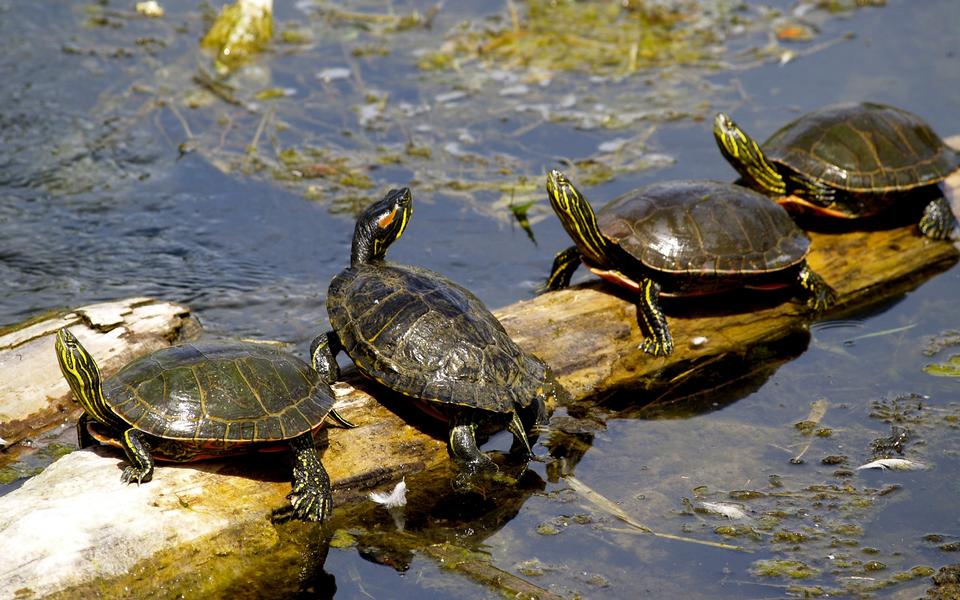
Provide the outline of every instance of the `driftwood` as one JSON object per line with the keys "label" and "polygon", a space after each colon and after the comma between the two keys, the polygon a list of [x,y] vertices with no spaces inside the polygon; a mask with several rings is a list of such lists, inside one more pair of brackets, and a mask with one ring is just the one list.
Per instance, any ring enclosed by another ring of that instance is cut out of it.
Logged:
{"label": "driftwood", "polygon": [[[246,532],[261,538],[271,512],[287,505],[288,467],[258,459],[256,468],[241,460],[200,463],[186,467],[158,467],[154,481],[137,487],[120,484],[122,457],[107,448],[72,453],[0,500],[0,555],[7,557],[0,573],[0,598],[40,595],[70,588],[69,594],[123,592],[126,573],[150,571],[152,557],[162,551],[183,572],[225,551],[242,554]],[[641,339],[632,302],[604,284],[592,282],[569,290],[543,295],[496,312],[522,346],[544,358],[576,399],[627,386],[653,387],[674,382],[721,357],[784,338],[805,328],[811,316],[803,306],[784,297],[768,296],[755,305],[752,297],[714,300],[705,298],[666,307],[677,348],[672,356],[654,359],[637,350]],[[322,457],[334,483],[335,507],[360,500],[369,488],[446,462],[448,458],[442,430],[382,391],[354,381],[361,389],[338,383],[339,405],[345,417],[360,426],[353,430],[331,429]],[[810,264],[840,293],[840,303],[827,316],[903,293],[930,274],[956,263],[958,252],[951,244],[919,238],[914,225],[885,230],[814,235]],[[720,302],[734,302],[737,310],[717,311]],[[163,575],[157,573],[156,589],[165,584]],[[373,399],[365,390],[374,392],[385,405]]]}

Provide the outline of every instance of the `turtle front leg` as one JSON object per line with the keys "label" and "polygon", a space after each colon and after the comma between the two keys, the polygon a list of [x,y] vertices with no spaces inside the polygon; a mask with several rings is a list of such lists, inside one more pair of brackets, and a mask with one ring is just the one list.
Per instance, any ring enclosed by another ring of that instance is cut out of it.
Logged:
{"label": "turtle front leg", "polygon": [[[335,357],[342,349],[342,344],[335,332],[331,331],[317,337],[312,341],[310,349],[311,362],[314,368],[329,385],[340,379],[340,369]],[[355,428],[356,425],[347,420],[333,408],[328,415],[343,428]]]}
{"label": "turtle front leg", "polygon": [[837,295],[834,289],[826,283],[824,279],[816,273],[810,269],[805,262],[799,272],[798,278],[799,284],[807,293],[806,303],[809,307],[818,312],[824,310],[834,304],[837,300]]}
{"label": "turtle front leg", "polygon": [[311,363],[317,372],[321,374],[328,383],[332,383],[340,379],[340,371],[339,366],[336,360],[336,356],[343,348],[338,336],[332,330],[315,338],[312,342],[310,348]]}
{"label": "turtle front leg", "polygon": [[833,187],[808,177],[796,175],[791,178],[792,183],[795,187],[794,192],[815,204],[822,207],[827,207],[837,202],[837,189]]}
{"label": "turtle front leg", "polygon": [[580,265],[582,260],[582,255],[577,246],[572,246],[554,255],[555,256],[550,275],[540,290],[542,292],[559,290],[569,286],[572,275]]}
{"label": "turtle front leg", "polygon": [[957,233],[958,223],[956,218],[952,211],[949,203],[945,197],[941,196],[927,205],[919,224],[919,229],[924,236],[936,240],[945,240],[958,237]]}
{"label": "turtle front leg", "polygon": [[138,485],[143,482],[149,482],[152,478],[154,467],[149,445],[146,440],[146,434],[139,430],[132,428],[125,430],[120,441],[128,459],[131,464],[124,468],[121,479],[124,483],[129,483],[135,480]]}
{"label": "turtle front leg", "polygon": [[659,305],[660,286],[650,278],[642,278],[639,282],[639,297],[636,304],[637,308],[638,323],[645,329],[644,333],[645,338],[640,347],[644,352],[657,356],[668,356],[673,350],[673,342],[665,316]]}
{"label": "turtle front leg", "polygon": [[322,522],[332,513],[332,495],[330,479],[317,454],[312,433],[308,432],[291,440],[290,445],[294,453],[294,461],[292,491],[288,496],[293,507],[295,516],[304,520]]}

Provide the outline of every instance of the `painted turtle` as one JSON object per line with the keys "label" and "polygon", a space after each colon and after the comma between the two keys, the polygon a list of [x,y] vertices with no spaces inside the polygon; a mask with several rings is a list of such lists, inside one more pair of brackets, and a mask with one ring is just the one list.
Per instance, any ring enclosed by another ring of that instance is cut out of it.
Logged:
{"label": "painted turtle", "polygon": [[337,275],[328,287],[327,308],[332,331],[315,339],[311,351],[316,363],[325,363],[332,374],[339,371],[334,356],[343,349],[364,375],[417,402],[427,413],[450,423],[449,446],[455,460],[464,468],[464,476],[496,468],[491,459],[478,449],[474,429],[506,428],[514,435],[516,445],[531,453],[527,433],[537,433],[546,423],[548,416],[545,402],[549,397],[563,392],[550,370],[541,360],[522,351],[481,301],[468,290],[430,270],[384,261],[387,248],[402,235],[413,211],[410,189],[390,190],[383,199],[370,205],[358,218],[353,239],[350,266]]}
{"label": "painted turtle", "polygon": [[582,261],[593,273],[638,293],[637,312],[646,337],[640,348],[653,355],[669,355],[673,348],[672,337],[658,301],[660,295],[695,295],[746,287],[768,289],[798,284],[807,293],[807,305],[821,311],[835,301],[835,292],[805,263],[810,241],[782,208],[763,195],[738,185],[710,181],[670,181],[644,186],[617,197],[595,214],[586,199],[560,171],[549,171],[546,186],[552,207],[576,245],[557,254],[544,289],[553,290],[568,286],[573,273]]}
{"label": "painted turtle", "polygon": [[920,232],[933,239],[946,239],[955,235],[957,221],[937,185],[960,166],[960,155],[945,144],[929,126],[914,114],[898,108],[874,103],[830,105],[803,115],[778,130],[761,147],[722,112],[715,117],[713,132],[722,154],[741,175],[745,184],[763,193],[774,196],[790,210],[840,218],[856,218],[874,215],[910,201],[927,203],[919,224]]}
{"label": "painted turtle", "polygon": [[70,331],[64,327],[56,333],[55,348],[62,373],[84,411],[78,423],[79,447],[93,446],[98,441],[123,448],[130,463],[122,473],[123,482],[147,482],[153,477],[154,459],[182,462],[289,446],[295,453],[291,499],[296,517],[320,522],[331,512],[332,500],[329,478],[317,455],[313,435],[329,415],[344,426],[352,427],[333,409],[334,397],[326,376],[298,358],[275,348],[249,343],[202,343],[181,345],[163,349],[130,363],[104,382],[93,358]]}

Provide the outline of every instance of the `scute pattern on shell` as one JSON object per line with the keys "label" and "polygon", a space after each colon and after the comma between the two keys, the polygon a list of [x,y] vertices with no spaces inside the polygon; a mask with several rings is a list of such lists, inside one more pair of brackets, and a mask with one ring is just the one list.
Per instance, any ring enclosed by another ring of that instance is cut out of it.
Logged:
{"label": "scute pattern on shell", "polygon": [[116,414],[138,429],[164,439],[204,442],[221,442],[224,449],[233,444],[271,442],[286,440],[320,427],[334,403],[333,393],[322,377],[305,362],[294,356],[274,348],[257,344],[219,343],[185,344],[165,349],[131,363],[104,383],[104,395]]}
{"label": "scute pattern on shell", "polygon": [[357,367],[368,376],[411,397],[437,402],[460,405],[505,414],[513,413],[517,405],[528,406],[546,377],[545,364],[522,351],[509,336],[499,322],[471,292],[436,273],[419,267],[382,262],[347,268],[331,282],[327,302],[330,322]]}
{"label": "scute pattern on shell", "polygon": [[928,125],[915,115],[899,108],[872,103],[830,105],[806,114],[789,123],[773,134],[762,146],[769,160],[841,190],[863,193],[899,192],[940,182],[960,166],[957,153],[946,145]]}
{"label": "scute pattern on shell", "polygon": [[742,187],[720,182],[702,181],[671,181],[641,187],[614,199],[598,212],[598,223],[603,233],[648,268],[663,272],[688,275],[751,275],[784,270],[803,262],[809,248],[809,240],[794,223],[785,210],[765,196]]}

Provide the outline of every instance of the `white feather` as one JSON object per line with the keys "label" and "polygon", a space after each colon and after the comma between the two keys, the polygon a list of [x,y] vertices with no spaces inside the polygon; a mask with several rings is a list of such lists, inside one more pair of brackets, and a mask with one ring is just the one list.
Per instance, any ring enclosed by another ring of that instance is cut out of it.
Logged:
{"label": "white feather", "polygon": [[395,508],[405,506],[406,502],[406,489],[405,479],[402,479],[393,489],[390,493],[376,492],[371,492],[368,497],[374,502],[382,505],[388,508]]}
{"label": "white feather", "polygon": [[701,502],[700,505],[706,512],[723,516],[729,519],[735,520],[744,519],[748,516],[742,509],[737,506],[730,504],[715,502]]}
{"label": "white feather", "polygon": [[889,459],[878,459],[857,467],[857,470],[866,469],[879,469],[902,470],[918,470],[926,468],[923,464],[904,459],[887,458]]}

